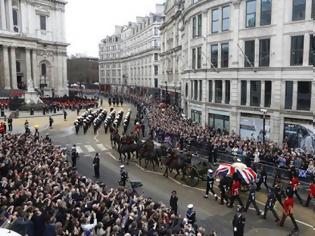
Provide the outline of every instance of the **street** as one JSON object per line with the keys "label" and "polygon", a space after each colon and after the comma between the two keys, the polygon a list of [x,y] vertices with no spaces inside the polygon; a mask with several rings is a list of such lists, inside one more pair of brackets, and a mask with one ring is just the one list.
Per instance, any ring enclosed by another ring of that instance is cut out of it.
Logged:
{"label": "street", "polygon": [[[236,209],[231,209],[220,205],[210,196],[208,200],[203,198],[204,191],[202,185],[197,188],[192,188],[184,185],[178,180],[164,177],[161,172],[153,172],[149,166],[149,170],[145,170],[132,160],[127,169],[131,180],[140,180],[144,186],[137,191],[151,197],[156,201],[162,202],[168,205],[170,195],[172,190],[176,190],[179,198],[179,213],[185,216],[186,206],[190,203],[194,203],[197,216],[197,223],[201,226],[205,227],[208,231],[212,230],[216,231],[219,235],[232,235],[232,220]],[[80,158],[77,163],[78,170],[82,175],[93,178],[93,171],[92,160],[96,152],[100,153],[101,159],[100,176],[100,180],[110,187],[118,187],[120,164],[118,153],[110,147],[109,134],[105,135],[103,127],[101,127],[95,136],[91,128],[85,136],[81,129],[79,135],[75,135],[73,124],[76,114],[71,113],[65,122],[61,117],[57,118],[53,129],[48,129],[44,125],[41,130],[42,135],[49,134],[55,144],[67,147],[70,149],[73,144],[76,144]],[[266,221],[257,215],[252,208],[246,215],[246,235],[287,235],[294,228],[289,218],[283,228],[277,226],[271,214],[269,214]],[[314,235],[315,217],[314,210],[302,207],[296,202],[294,211],[300,230],[300,235]],[[266,198],[265,193],[257,193],[257,198],[261,211]],[[44,118],[32,118],[43,123],[48,122],[46,117]],[[126,105],[122,108],[125,112],[130,108]],[[277,204],[277,209],[279,216],[281,213],[281,209]],[[109,110],[107,103],[103,108]],[[15,121],[18,126],[23,122]],[[16,127],[16,130],[22,130],[22,127]],[[245,201],[246,196],[244,195],[243,201]],[[120,110],[121,106],[115,109]],[[29,119],[30,123],[33,119]]]}

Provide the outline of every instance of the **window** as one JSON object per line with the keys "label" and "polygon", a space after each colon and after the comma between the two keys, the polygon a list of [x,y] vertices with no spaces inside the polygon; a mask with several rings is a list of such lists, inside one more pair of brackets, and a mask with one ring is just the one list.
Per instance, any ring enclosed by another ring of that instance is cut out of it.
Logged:
{"label": "window", "polygon": [[286,81],[285,88],[285,109],[292,109],[293,99],[293,81]]}
{"label": "window", "polygon": [[45,63],[41,64],[41,76],[42,76],[46,77],[47,73],[47,68]]}
{"label": "window", "polygon": [[194,47],[192,50],[192,69],[196,69],[196,50]]}
{"label": "window", "polygon": [[154,53],[154,60],[157,61],[158,61],[158,53]]}
{"label": "window", "polygon": [[185,97],[188,97],[188,83],[186,83],[185,88]]}
{"label": "window", "polygon": [[199,80],[199,101],[202,101],[202,80]]}
{"label": "window", "polygon": [[315,19],[315,0],[312,0],[312,10],[311,15],[312,19]]}
{"label": "window", "polygon": [[158,79],[155,78],[154,81],[154,87],[157,88],[158,88]]}
{"label": "window", "polygon": [[309,58],[309,64],[315,66],[315,37],[314,35],[310,35],[310,50],[309,55],[310,53]]}
{"label": "window", "polygon": [[229,66],[229,45],[228,43],[224,43],[222,44],[221,45],[221,68],[225,68]]}
{"label": "window", "polygon": [[202,112],[198,111],[192,109],[191,112],[191,120],[194,122],[196,122],[200,124],[201,122],[201,120]]}
{"label": "window", "polygon": [[154,75],[158,75],[158,66],[156,64],[154,67]]}
{"label": "window", "polygon": [[241,81],[241,105],[246,105],[247,99],[247,81]]}
{"label": "window", "polygon": [[198,47],[197,50],[197,69],[201,69],[201,47]]}
{"label": "window", "polygon": [[198,80],[194,80],[194,100],[197,100],[198,98]]}
{"label": "window", "polygon": [[200,14],[198,15],[193,17],[193,38],[196,37],[200,37],[202,33],[202,14]]}
{"label": "window", "polygon": [[219,9],[216,9],[212,10],[212,21],[211,25],[212,33],[215,33],[219,32],[219,22],[220,14]]}
{"label": "window", "polygon": [[310,110],[311,101],[312,83],[313,82],[298,82],[298,87],[297,104],[297,110]]}
{"label": "window", "polygon": [[191,99],[193,99],[194,85],[193,81],[191,81]]}
{"label": "window", "polygon": [[264,105],[265,107],[269,107],[271,106],[271,102],[272,88],[272,81],[265,81],[265,90]]}
{"label": "window", "polygon": [[13,22],[14,30],[15,32],[19,32],[18,23],[18,11],[17,9],[13,9],[12,12],[13,16],[12,14],[13,18]]}
{"label": "window", "polygon": [[250,81],[250,106],[260,106],[261,96],[261,81]]}
{"label": "window", "polygon": [[17,73],[21,72],[21,65],[19,61],[16,61],[16,71]]}
{"label": "window", "polygon": [[261,39],[263,40],[259,40],[259,66],[269,66],[270,58],[270,39]]}
{"label": "window", "polygon": [[46,30],[46,16],[42,16],[41,14],[40,19],[40,29],[42,30]]}
{"label": "window", "polygon": [[254,67],[255,61],[255,41],[253,40],[249,41],[245,41],[245,61],[244,66],[247,67]]}
{"label": "window", "polygon": [[218,46],[217,44],[215,45],[211,45],[211,62],[213,67],[217,68],[218,66]]}
{"label": "window", "polygon": [[293,0],[292,13],[292,21],[304,20],[305,18],[305,0]]}
{"label": "window", "polygon": [[227,80],[225,82],[225,104],[229,104],[230,102],[230,82],[231,81]]}
{"label": "window", "polygon": [[208,91],[209,89],[208,97],[208,101],[211,102],[212,102],[213,92],[213,81],[209,80],[211,81],[208,81]]}
{"label": "window", "polygon": [[247,28],[251,27],[255,27],[256,25],[256,0],[247,0],[246,3],[246,26]]}
{"label": "window", "polygon": [[222,9],[222,31],[226,31],[229,30],[230,24],[230,7],[228,6],[224,7]]}
{"label": "window", "polygon": [[290,61],[291,66],[300,65],[304,64],[303,63],[303,59],[304,41],[304,37],[303,35],[301,36],[292,36],[291,39],[291,63]]}
{"label": "window", "polygon": [[272,0],[261,0],[261,11],[260,24],[261,26],[265,25],[269,25],[271,24],[271,20],[272,4]]}
{"label": "window", "polygon": [[222,101],[222,80],[216,80],[215,83],[215,103],[221,103]]}

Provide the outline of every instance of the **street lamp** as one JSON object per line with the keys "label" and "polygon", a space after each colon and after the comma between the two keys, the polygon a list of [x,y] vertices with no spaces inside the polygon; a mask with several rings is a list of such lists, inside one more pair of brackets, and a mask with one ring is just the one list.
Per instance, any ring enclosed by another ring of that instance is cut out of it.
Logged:
{"label": "street lamp", "polygon": [[261,109],[261,111],[263,114],[263,144],[265,144],[265,140],[266,130],[265,131],[266,116],[267,110],[265,109]]}

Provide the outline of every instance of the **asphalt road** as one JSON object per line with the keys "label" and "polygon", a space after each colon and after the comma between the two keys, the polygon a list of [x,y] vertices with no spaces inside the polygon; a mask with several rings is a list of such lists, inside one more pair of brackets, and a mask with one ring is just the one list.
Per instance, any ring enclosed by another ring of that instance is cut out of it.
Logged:
{"label": "asphalt road", "polygon": [[[140,180],[144,186],[137,191],[151,197],[156,201],[160,201],[168,205],[171,190],[176,190],[179,198],[179,213],[184,215],[188,204],[193,202],[197,215],[197,223],[201,226],[205,227],[208,231],[215,230],[218,235],[232,235],[232,220],[236,209],[232,209],[219,205],[211,196],[208,200],[203,198],[204,191],[201,184],[200,188],[191,188],[182,184],[178,181],[171,178],[164,178],[161,173],[143,169],[135,162],[131,162],[127,167],[128,172],[131,180]],[[82,129],[79,135],[75,135],[74,129],[72,126],[72,121],[68,121],[67,123],[55,126],[54,129],[48,131],[54,143],[70,148],[73,144],[77,145],[80,158],[77,164],[78,171],[83,175],[93,178],[93,171],[92,160],[96,152],[99,152],[101,156],[101,166],[100,170],[101,176],[100,180],[111,187],[117,187],[119,178],[119,168],[120,164],[117,152],[111,148],[109,140],[109,134],[105,135],[104,130],[100,129],[97,135],[94,135],[90,129],[86,136],[82,134]],[[292,224],[288,218],[283,229],[275,224],[273,217],[270,212],[267,220],[262,219],[261,217],[257,216],[255,211],[252,209],[246,213],[246,225],[245,227],[246,235],[273,235],[277,236],[288,235],[293,228]],[[315,235],[315,213],[314,209],[307,209],[295,203],[295,216],[299,223],[300,231],[299,235],[308,236]],[[257,198],[262,204],[266,199],[265,194],[259,193]],[[278,213],[281,214],[281,208],[277,206]],[[127,111],[129,109],[126,105],[123,110]],[[263,209],[263,205],[259,204],[260,209]],[[244,202],[246,197],[244,194]]]}

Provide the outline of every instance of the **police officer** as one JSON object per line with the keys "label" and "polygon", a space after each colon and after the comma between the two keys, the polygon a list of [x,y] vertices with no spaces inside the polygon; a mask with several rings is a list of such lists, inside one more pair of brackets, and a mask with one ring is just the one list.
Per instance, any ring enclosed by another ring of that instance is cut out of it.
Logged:
{"label": "police officer", "polygon": [[80,127],[79,122],[77,121],[74,122],[76,134],[78,135]]}
{"label": "police officer", "polygon": [[54,121],[52,117],[50,115],[49,117],[49,125],[50,129],[52,129],[52,125]]}
{"label": "police officer", "polygon": [[312,198],[315,198],[315,178],[314,176],[311,184],[310,184],[308,192],[308,197],[305,204],[305,207],[309,207],[308,206]]}
{"label": "police officer", "polygon": [[275,190],[271,188],[269,188],[268,191],[267,200],[264,209],[263,219],[266,219],[267,213],[269,209],[273,214],[275,218],[275,222],[278,222],[280,220],[278,215],[274,208],[276,200]]}
{"label": "police officer", "polygon": [[213,189],[214,183],[215,180],[213,175],[213,171],[212,169],[208,169],[207,176],[206,192],[206,195],[205,193],[204,198],[208,198],[209,191],[214,195],[216,202],[218,198],[216,194]]}
{"label": "police officer", "polygon": [[235,215],[234,216],[232,223],[233,227],[234,236],[243,236],[244,234],[244,229],[246,220],[245,217],[242,212],[242,207],[239,206]]}
{"label": "police officer", "polygon": [[100,162],[99,153],[96,153],[94,158],[93,160],[94,174],[95,178],[99,178],[100,176]]}
{"label": "police officer", "polygon": [[260,171],[260,175],[259,179],[257,183],[257,191],[260,191],[261,187],[261,184],[265,184],[264,185],[268,191],[269,186],[268,188],[267,181],[267,174],[264,167],[262,166]]}
{"label": "police officer", "polygon": [[172,191],[170,199],[170,205],[172,212],[176,215],[177,215],[178,207],[177,202],[178,204],[178,200],[177,193],[174,189],[174,191]]}
{"label": "police officer", "polygon": [[246,206],[244,210],[244,212],[247,212],[248,209],[250,204],[252,203],[256,211],[257,215],[260,215],[260,211],[257,205],[256,200],[256,189],[257,187],[254,181],[252,180],[250,183],[249,191],[249,195],[247,201]]}
{"label": "police officer", "polygon": [[188,221],[189,224],[194,225],[196,221],[196,213],[193,208],[194,207],[193,204],[189,204],[187,207],[188,209],[186,213],[186,217]]}
{"label": "police officer", "polygon": [[120,185],[125,187],[126,186],[126,182],[128,178],[128,173],[125,168],[124,165],[121,165],[120,168],[120,178],[121,176],[119,183]]}
{"label": "police officer", "polygon": [[76,161],[78,157],[78,154],[76,149],[76,145],[74,144],[71,150],[71,157],[72,163],[72,167],[76,167]]}
{"label": "police officer", "polygon": [[12,125],[13,127],[12,123],[13,125],[13,120],[11,116],[9,116],[8,121],[8,131],[12,131],[13,130]]}

